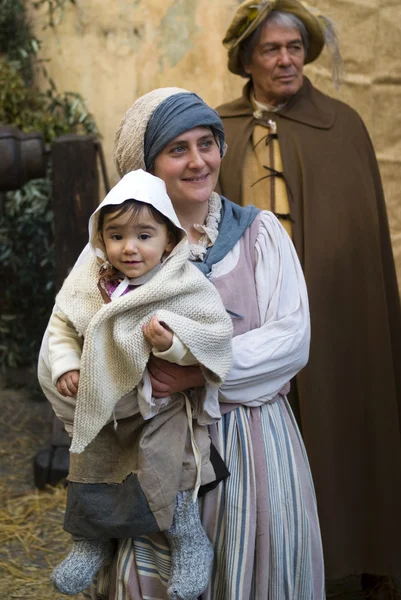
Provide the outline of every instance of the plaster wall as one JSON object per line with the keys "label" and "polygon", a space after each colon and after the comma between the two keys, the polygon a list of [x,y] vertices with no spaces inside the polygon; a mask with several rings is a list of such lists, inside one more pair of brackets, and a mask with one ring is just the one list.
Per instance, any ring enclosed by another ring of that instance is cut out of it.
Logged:
{"label": "plaster wall", "polygon": [[[111,158],[114,134],[124,113],[137,97],[156,87],[177,86],[196,91],[213,107],[238,96],[243,84],[241,78],[229,74],[226,68],[226,54],[221,41],[237,4],[236,0],[140,0],[76,0],[76,6],[68,4],[62,20],[56,28],[44,28],[47,14],[33,9],[31,2],[27,5],[36,35],[43,41],[41,57],[49,60],[47,68],[59,91],[77,91],[84,97],[97,123],[102,137],[111,183],[117,182],[117,175]],[[306,72],[320,89],[350,104],[361,114],[372,137],[383,178],[393,243],[399,277],[401,282],[401,110],[401,54],[399,50],[401,38],[400,0],[315,0],[314,4],[337,23],[345,66],[345,80],[338,93],[333,87],[327,52],[306,68]]]}

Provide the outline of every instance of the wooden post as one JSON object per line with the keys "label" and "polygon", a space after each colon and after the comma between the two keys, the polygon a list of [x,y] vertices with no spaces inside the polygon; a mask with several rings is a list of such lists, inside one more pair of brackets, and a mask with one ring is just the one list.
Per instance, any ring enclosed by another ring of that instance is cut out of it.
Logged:
{"label": "wooden post", "polygon": [[58,291],[82,250],[88,241],[88,219],[99,203],[99,179],[97,166],[96,139],[93,135],[82,136],[70,134],[58,137],[52,142],[52,163],[53,199],[55,238],[55,286]]}

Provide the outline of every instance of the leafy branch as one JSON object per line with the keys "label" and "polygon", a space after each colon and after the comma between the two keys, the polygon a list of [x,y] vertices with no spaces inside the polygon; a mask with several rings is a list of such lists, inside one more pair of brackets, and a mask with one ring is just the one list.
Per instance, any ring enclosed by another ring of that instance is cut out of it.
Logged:
{"label": "leafy branch", "polygon": [[[31,366],[36,362],[41,340],[54,300],[54,240],[51,174],[51,164],[47,177],[29,182],[19,190],[0,194],[0,251],[1,279],[4,283],[0,300],[0,369],[24,365]],[[56,137],[68,133],[97,133],[96,125],[81,96],[75,92],[58,93],[55,85],[48,75],[44,65],[37,57],[41,43],[31,32],[25,13],[23,0],[0,0],[0,124],[12,124],[24,131],[41,131],[47,143]],[[36,0],[33,5],[38,8],[48,5],[49,26],[53,27],[61,18],[68,3],[75,4],[75,0]],[[34,68],[40,65],[48,83],[48,89],[44,91],[36,89],[32,84]]]}

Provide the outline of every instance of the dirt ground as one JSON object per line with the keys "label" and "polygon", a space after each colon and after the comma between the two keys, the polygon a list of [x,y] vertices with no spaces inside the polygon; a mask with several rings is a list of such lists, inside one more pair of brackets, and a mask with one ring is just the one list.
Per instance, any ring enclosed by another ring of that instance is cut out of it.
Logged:
{"label": "dirt ground", "polygon": [[49,580],[49,575],[54,566],[64,557],[69,547],[69,535],[63,531],[62,526],[65,501],[65,490],[63,484],[38,491],[34,485],[33,462],[37,451],[50,442],[51,436],[51,412],[49,405],[37,390],[35,374],[26,370],[17,370],[0,376],[0,581],[0,597],[5,600],[27,599],[32,600],[61,600],[65,598],[82,599],[82,596],[65,596],[54,590]]}

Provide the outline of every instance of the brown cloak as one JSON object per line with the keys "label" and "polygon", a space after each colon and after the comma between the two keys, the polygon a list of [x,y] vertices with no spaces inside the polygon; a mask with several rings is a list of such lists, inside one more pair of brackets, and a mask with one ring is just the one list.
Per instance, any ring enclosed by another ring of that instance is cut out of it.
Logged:
{"label": "brown cloak", "polygon": [[[264,113],[277,122],[277,130],[293,221],[294,242],[304,270],[309,293],[312,327],[311,355],[308,365],[297,378],[300,424],[310,460],[317,496],[325,556],[326,574],[330,579],[364,572],[391,575],[401,575],[401,313],[384,198],[378,166],[369,136],[359,115],[348,106],[321,93],[305,78],[301,91],[279,113]],[[251,136],[254,120],[250,103],[248,82],[242,97],[217,109],[224,122],[228,151],[222,163],[220,185],[222,194],[236,203],[241,203],[241,171],[246,145]]]}

